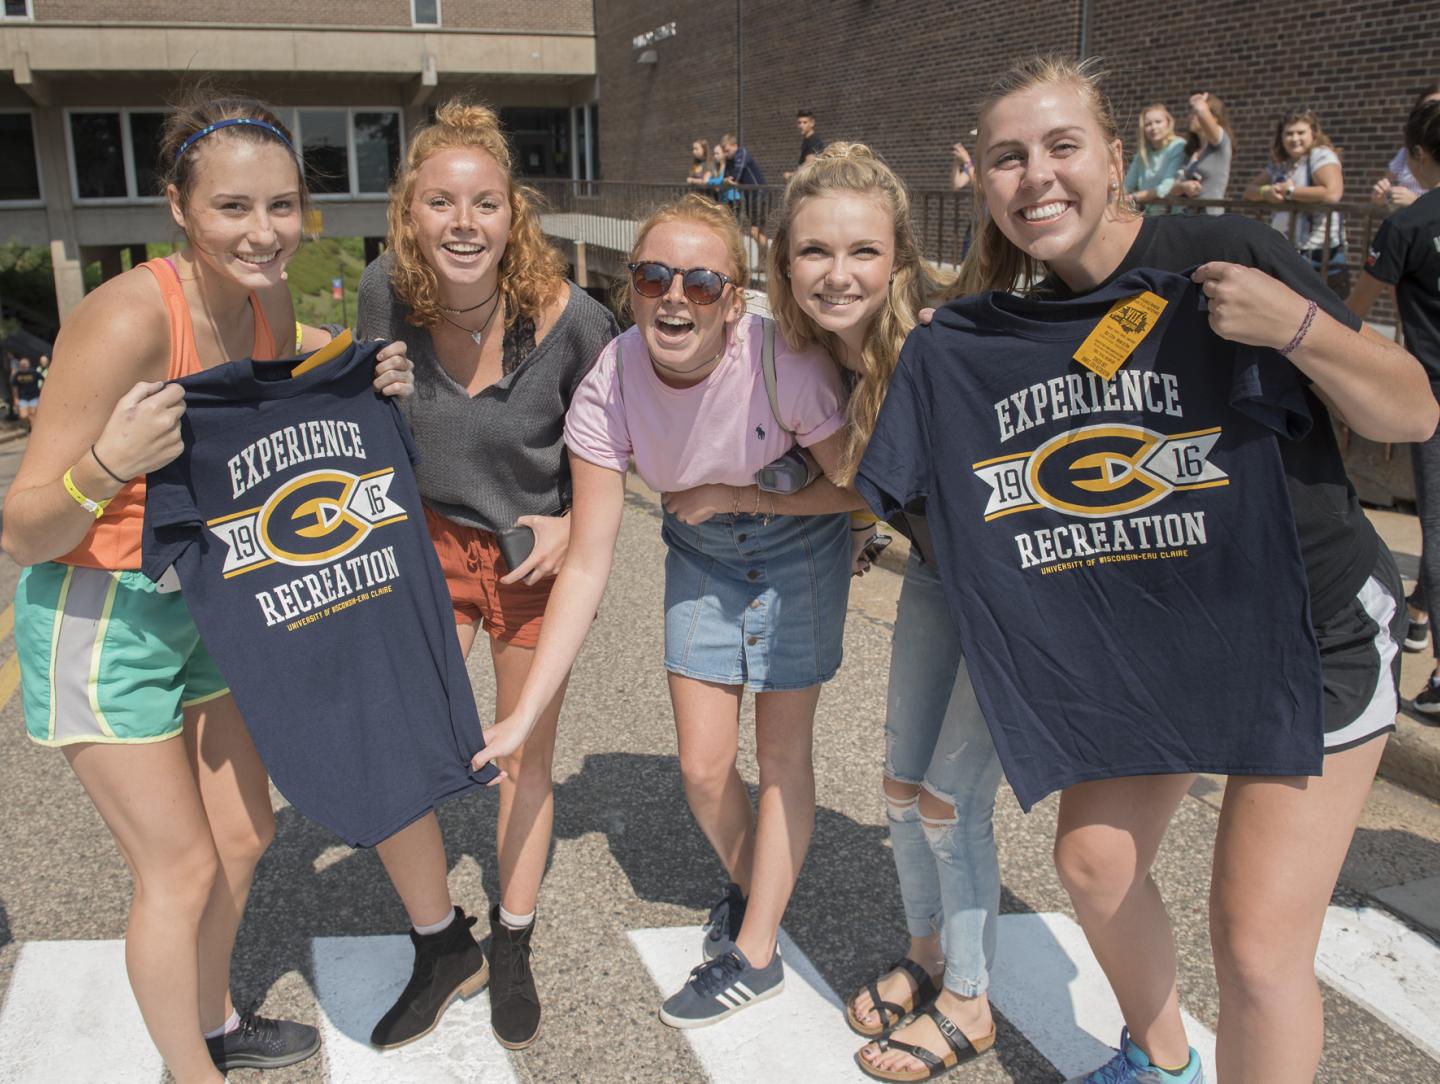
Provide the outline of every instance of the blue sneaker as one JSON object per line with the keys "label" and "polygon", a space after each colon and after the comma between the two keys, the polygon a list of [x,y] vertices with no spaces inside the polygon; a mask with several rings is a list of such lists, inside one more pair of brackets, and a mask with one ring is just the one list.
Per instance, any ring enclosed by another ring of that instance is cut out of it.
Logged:
{"label": "blue sneaker", "polygon": [[705,934],[702,944],[703,957],[707,960],[713,959],[727,949],[738,935],[745,915],[747,901],[737,884],[732,882],[727,885],[724,893],[712,908],[703,927]]}
{"label": "blue sneaker", "polygon": [[732,944],[721,955],[693,969],[685,985],[662,1004],[659,1016],[663,1022],[673,1027],[685,1029],[700,1027],[716,1023],[749,1006],[779,994],[784,986],[783,966],[778,949],[765,969],[752,967],[738,948]]}
{"label": "blue sneaker", "polygon": [[1120,1047],[1112,1059],[1088,1074],[1070,1079],[1065,1084],[1206,1084],[1199,1054],[1192,1046],[1189,1050],[1189,1060],[1184,1068],[1176,1072],[1167,1071],[1153,1065],[1147,1055],[1128,1038],[1128,1029],[1122,1029]]}

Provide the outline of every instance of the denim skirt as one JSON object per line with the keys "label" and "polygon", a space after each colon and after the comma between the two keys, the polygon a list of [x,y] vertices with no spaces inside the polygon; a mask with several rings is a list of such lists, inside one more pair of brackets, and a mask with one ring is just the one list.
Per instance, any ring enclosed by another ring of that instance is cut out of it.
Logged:
{"label": "denim skirt", "polygon": [[687,525],[666,512],[662,532],[667,548],[665,572],[665,667],[670,672],[718,684],[742,685],[756,692],[802,689],[830,680],[840,665],[850,577],[849,515],[759,517],[748,515],[717,515],[699,525]]}

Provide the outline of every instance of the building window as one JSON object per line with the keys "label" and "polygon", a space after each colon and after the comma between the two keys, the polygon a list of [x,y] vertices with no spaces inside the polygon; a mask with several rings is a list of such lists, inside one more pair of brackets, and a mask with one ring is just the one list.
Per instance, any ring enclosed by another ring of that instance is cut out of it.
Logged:
{"label": "building window", "polygon": [[440,0],[412,0],[412,24],[418,26],[440,26]]}
{"label": "building window", "polygon": [[397,110],[340,109],[301,109],[296,112],[298,142],[305,168],[307,185],[312,193],[321,196],[384,196],[399,165],[402,152],[401,115]]}
{"label": "building window", "polygon": [[105,110],[68,110],[69,148],[75,198],[80,201],[154,199],[163,195],[158,189],[158,151],[164,114],[156,110]]}
{"label": "building window", "polygon": [[134,166],[135,196],[140,197],[163,195],[160,183],[160,170],[159,154],[165,114],[157,112],[131,112],[127,118]]}
{"label": "building window", "polygon": [[[322,197],[384,196],[404,152],[399,110],[316,108],[281,112],[291,128],[310,192]],[[148,110],[103,110],[77,109],[67,111],[73,194],[78,201],[136,201],[162,198],[158,157],[165,113]],[[6,181],[24,165],[19,155],[10,152],[11,141],[22,138],[8,128],[0,128],[0,153],[4,159],[0,174]],[[28,114],[24,114],[29,160],[33,165],[34,157]],[[23,116],[18,114],[0,114],[1,119]]]}
{"label": "building window", "polygon": [[4,11],[3,18],[8,19],[33,19],[33,13],[31,0],[4,0]]}
{"label": "building window", "polygon": [[565,108],[501,107],[500,114],[502,126],[509,138],[516,171],[525,177],[571,177],[570,110]]}
{"label": "building window", "polygon": [[124,199],[129,195],[125,169],[121,115],[113,112],[73,112],[69,116],[72,153],[77,167],[75,193],[77,199]]}
{"label": "building window", "polygon": [[39,202],[42,198],[35,141],[33,115],[27,112],[0,112],[0,202]]}
{"label": "building window", "polygon": [[354,133],[357,189],[362,193],[386,193],[400,161],[400,115],[395,112],[367,112],[355,111],[353,128]]}
{"label": "building window", "polygon": [[300,110],[298,114],[301,137],[301,151],[304,162],[307,186],[313,194],[347,194],[351,191],[347,143],[347,115],[345,110]]}

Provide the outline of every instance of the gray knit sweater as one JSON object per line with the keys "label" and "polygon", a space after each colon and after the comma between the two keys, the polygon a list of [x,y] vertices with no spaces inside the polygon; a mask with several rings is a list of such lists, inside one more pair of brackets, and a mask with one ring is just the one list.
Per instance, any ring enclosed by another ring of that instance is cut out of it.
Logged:
{"label": "gray knit sweater", "polygon": [[521,514],[555,515],[570,503],[571,483],[563,438],[564,418],[575,389],[602,349],[619,331],[611,311],[568,282],[569,300],[557,322],[538,344],[524,330],[506,336],[502,379],[472,397],[446,373],[437,358],[429,331],[406,323],[406,309],[390,287],[391,255],[385,254],[368,267],[361,278],[355,332],[360,341],[378,338],[404,340],[415,367],[415,393],[400,403],[421,456],[416,471],[421,496],[432,509],[456,523],[492,531],[513,525]]}

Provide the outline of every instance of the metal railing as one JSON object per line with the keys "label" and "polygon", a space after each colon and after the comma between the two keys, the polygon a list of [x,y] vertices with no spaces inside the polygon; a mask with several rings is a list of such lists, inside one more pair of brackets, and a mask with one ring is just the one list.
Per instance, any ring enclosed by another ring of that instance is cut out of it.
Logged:
{"label": "metal railing", "polygon": [[[545,216],[577,216],[551,219],[554,225],[584,226],[587,244],[627,253],[633,240],[635,226],[657,207],[691,192],[734,194],[721,197],[734,211],[743,231],[766,233],[783,195],[782,185],[742,186],[726,190],[675,183],[546,180],[533,183],[545,198]],[[1176,212],[1204,213],[1212,207],[1268,222],[1277,212],[1290,212],[1290,241],[1295,245],[1305,224],[1324,217],[1323,250],[1328,253],[1337,246],[1332,235],[1332,211],[1341,213],[1343,251],[1327,269],[1333,281],[1341,271],[1358,272],[1376,230],[1390,210],[1370,203],[1316,203],[1166,198],[1155,202]],[[968,251],[979,219],[971,191],[920,189],[911,191],[911,216],[923,257],[933,263],[952,270],[959,267]],[[763,277],[763,267],[756,267],[756,277]]]}

